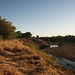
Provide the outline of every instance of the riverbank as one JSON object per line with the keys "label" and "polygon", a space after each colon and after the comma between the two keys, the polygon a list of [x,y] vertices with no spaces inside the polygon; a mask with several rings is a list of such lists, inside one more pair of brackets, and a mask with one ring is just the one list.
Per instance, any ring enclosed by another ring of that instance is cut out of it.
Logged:
{"label": "riverbank", "polygon": [[51,54],[58,57],[63,58],[69,59],[70,60],[74,62],[75,62],[75,45],[67,44],[69,45],[63,45],[59,47],[53,48],[47,48],[43,50],[48,54]]}

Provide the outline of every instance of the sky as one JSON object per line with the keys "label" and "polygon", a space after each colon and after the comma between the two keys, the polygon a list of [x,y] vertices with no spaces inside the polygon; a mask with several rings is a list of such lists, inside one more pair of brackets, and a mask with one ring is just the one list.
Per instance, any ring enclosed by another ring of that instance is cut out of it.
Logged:
{"label": "sky", "polygon": [[0,0],[0,15],[2,19],[5,18],[6,18],[7,21],[11,21],[13,26],[15,26],[17,30],[15,31],[21,31],[23,33],[27,32],[31,32],[33,35],[34,36],[38,35],[41,36],[55,36],[59,35],[63,36],[68,35],[75,35],[75,0]]}

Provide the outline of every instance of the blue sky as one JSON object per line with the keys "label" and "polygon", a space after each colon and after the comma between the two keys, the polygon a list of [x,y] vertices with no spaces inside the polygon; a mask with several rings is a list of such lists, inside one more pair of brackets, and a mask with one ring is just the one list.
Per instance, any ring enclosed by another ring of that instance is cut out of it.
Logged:
{"label": "blue sky", "polygon": [[12,22],[12,26],[13,25],[17,28],[17,32],[18,30],[24,32],[22,33],[26,32],[30,32],[34,35],[33,36],[39,35],[40,36],[49,36],[64,35],[75,35],[75,0],[0,0],[0,15],[2,18],[6,18],[7,20]]}

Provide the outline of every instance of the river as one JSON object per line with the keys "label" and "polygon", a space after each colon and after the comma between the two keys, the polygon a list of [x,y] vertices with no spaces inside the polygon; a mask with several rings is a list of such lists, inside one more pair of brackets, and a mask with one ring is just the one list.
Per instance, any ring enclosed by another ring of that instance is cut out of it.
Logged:
{"label": "river", "polygon": [[61,65],[65,68],[75,72],[75,62],[73,62],[69,60],[64,58],[60,58],[52,55],[49,55],[58,60],[57,63]]}

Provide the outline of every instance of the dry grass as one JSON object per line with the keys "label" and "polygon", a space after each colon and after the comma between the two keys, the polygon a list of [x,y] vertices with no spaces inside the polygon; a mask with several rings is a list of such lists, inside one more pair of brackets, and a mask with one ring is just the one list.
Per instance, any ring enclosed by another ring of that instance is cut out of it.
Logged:
{"label": "dry grass", "polygon": [[17,40],[13,39],[15,40],[1,41],[0,42],[0,75],[66,75],[64,74],[68,75],[69,75],[69,73],[67,74],[67,71],[61,71],[61,69],[57,69],[50,65],[49,64],[47,67],[46,62],[43,57],[39,54],[37,54],[39,53],[35,51],[37,50],[32,50],[31,47],[29,47],[25,45],[22,45],[25,43],[21,40]]}

